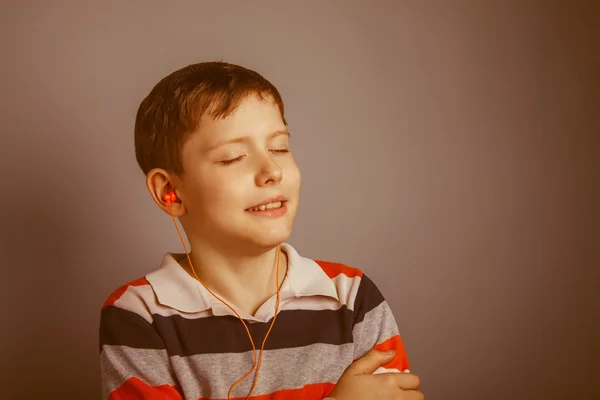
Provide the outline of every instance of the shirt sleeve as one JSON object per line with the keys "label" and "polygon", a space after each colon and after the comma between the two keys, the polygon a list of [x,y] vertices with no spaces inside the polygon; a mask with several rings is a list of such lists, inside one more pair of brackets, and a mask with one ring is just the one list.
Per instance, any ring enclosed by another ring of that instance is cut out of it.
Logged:
{"label": "shirt sleeve", "polygon": [[375,373],[392,372],[401,372],[410,369],[408,358],[401,338],[396,320],[386,300],[373,281],[363,274],[358,288],[354,305],[353,326],[353,338],[355,346],[354,359],[359,359],[372,349],[383,351],[394,350],[397,354],[392,361],[378,369]]}
{"label": "shirt sleeve", "polygon": [[178,390],[176,379],[173,372],[169,358],[162,339],[151,322],[148,315],[142,315],[130,309],[122,308],[109,299],[104,305],[101,311],[99,333],[102,399],[109,400],[181,400],[182,396]]}

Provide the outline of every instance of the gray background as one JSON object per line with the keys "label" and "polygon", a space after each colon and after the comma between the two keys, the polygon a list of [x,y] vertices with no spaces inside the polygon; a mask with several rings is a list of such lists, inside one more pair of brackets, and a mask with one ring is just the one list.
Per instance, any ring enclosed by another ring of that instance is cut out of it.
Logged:
{"label": "gray background", "polygon": [[1,76],[0,89],[2,195],[0,221],[0,382],[3,399],[99,399],[97,330],[100,306],[112,289],[155,268],[164,252],[181,250],[171,219],[154,206],[134,159],[133,122],[139,102],[162,76],[189,63],[221,59],[257,69],[283,92],[295,153],[303,175],[302,202],[291,242],[305,256],[342,262],[361,268],[374,279],[392,305],[413,366],[427,399],[597,399],[599,380],[598,281],[599,85],[599,7],[592,2],[506,1],[326,1],[213,1],[5,2],[0,13]]}

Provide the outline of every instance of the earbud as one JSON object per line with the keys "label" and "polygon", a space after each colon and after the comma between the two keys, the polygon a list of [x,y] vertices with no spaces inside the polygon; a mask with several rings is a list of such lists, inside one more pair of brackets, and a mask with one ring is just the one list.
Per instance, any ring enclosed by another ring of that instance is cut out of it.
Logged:
{"label": "earbud", "polygon": [[163,196],[163,200],[167,202],[169,204],[175,201],[176,201],[177,197],[174,191],[171,191]]}

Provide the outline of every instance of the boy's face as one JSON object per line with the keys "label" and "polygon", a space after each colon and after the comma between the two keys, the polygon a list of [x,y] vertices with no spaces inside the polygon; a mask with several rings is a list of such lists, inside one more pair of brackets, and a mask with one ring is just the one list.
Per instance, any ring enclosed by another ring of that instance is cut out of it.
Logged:
{"label": "boy's face", "polygon": [[189,138],[182,151],[182,160],[185,173],[179,178],[176,187],[185,205],[185,214],[181,219],[191,242],[195,239],[221,246],[234,246],[238,249],[255,250],[261,248],[267,249],[286,241],[291,234],[293,221],[297,211],[301,179],[299,170],[291,154],[289,134],[276,104],[268,100],[264,101],[251,94],[225,119],[215,120],[208,116],[202,117],[199,130]]}

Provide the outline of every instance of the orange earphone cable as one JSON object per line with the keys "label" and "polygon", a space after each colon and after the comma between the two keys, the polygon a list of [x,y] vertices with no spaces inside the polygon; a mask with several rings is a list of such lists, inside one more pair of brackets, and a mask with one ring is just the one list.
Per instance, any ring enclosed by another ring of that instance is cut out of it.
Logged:
{"label": "orange earphone cable", "polygon": [[256,385],[262,362],[262,356],[267,337],[269,336],[277,316],[279,310],[280,300],[279,273],[281,246],[279,245],[277,249],[276,280],[277,297],[275,313],[273,319],[261,345],[260,355],[257,366],[256,347],[254,341],[247,325],[243,319],[236,310],[225,301],[208,288],[200,279],[197,275],[194,268],[186,245],[173,213],[172,210],[171,203],[174,199],[175,196],[173,192],[168,198],[165,198],[169,207],[171,216],[180,239],[184,248],[191,269],[197,281],[213,296],[228,307],[237,317],[242,323],[246,331],[251,343],[253,352],[253,364],[250,370],[233,384],[229,390],[228,395],[228,400],[231,398],[231,393],[236,386],[250,375],[255,368],[257,368],[251,389],[246,398],[248,400]]}
{"label": "orange earphone cable", "polygon": [[[269,335],[274,324],[279,310],[280,302],[279,274],[279,268],[280,247],[278,247],[278,260],[276,272],[276,276],[277,298],[275,312],[272,322],[266,334],[261,346],[260,355],[256,373],[256,377],[258,377],[262,363],[262,358],[265,344],[266,340]],[[247,398],[248,399],[253,391],[255,387],[257,382],[256,378],[255,378]]]}

